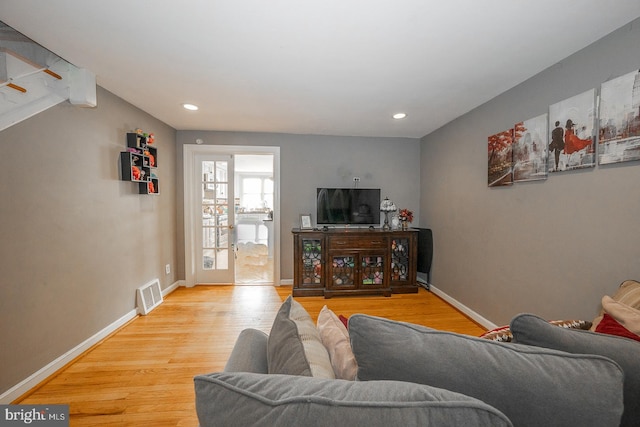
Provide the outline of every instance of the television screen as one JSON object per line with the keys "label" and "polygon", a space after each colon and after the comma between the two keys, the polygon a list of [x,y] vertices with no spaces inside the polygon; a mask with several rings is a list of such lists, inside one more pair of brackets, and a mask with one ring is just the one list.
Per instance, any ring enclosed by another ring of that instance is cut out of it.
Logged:
{"label": "television screen", "polygon": [[348,188],[317,188],[317,224],[327,225],[332,224],[380,225],[380,214],[379,210],[380,202],[380,189]]}

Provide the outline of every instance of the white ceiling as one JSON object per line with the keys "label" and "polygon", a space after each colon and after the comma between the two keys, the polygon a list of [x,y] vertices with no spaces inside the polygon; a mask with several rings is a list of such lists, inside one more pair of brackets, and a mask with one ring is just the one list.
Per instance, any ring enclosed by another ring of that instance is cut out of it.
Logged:
{"label": "white ceiling", "polygon": [[[1,0],[0,20],[77,66],[95,72],[99,85],[179,130],[215,130],[337,135],[422,137],[640,16],[640,0],[305,0],[118,0],[98,1],[76,0]],[[201,106],[198,112],[188,112],[180,107],[185,101]],[[408,113],[406,120],[394,121],[390,116],[399,110]]]}

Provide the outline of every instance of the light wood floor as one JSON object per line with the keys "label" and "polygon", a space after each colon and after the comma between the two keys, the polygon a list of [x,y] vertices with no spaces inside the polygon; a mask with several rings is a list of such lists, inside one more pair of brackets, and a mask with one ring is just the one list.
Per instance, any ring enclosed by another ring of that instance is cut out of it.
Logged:
{"label": "light wood floor", "polygon": [[[198,426],[194,400],[193,376],[222,370],[237,336],[243,328],[251,327],[269,332],[275,315],[281,303],[291,292],[291,287],[253,286],[198,286],[194,288],[179,288],[168,296],[163,303],[148,315],[137,318],[79,357],[47,382],[14,403],[33,404],[70,404],[70,426]],[[324,299],[320,297],[296,298],[308,311],[315,321],[320,310],[325,304],[337,314],[349,316],[355,313],[362,313],[425,325],[434,328],[477,336],[485,330],[434,295],[421,288],[418,294],[394,295],[388,298],[372,296]]]}

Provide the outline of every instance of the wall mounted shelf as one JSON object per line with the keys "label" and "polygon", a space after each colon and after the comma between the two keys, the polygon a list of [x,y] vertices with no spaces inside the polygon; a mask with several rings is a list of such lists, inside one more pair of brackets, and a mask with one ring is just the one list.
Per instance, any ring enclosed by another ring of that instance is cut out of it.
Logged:
{"label": "wall mounted shelf", "polygon": [[154,135],[143,133],[140,129],[135,132],[130,132],[126,134],[127,144],[127,151],[120,153],[121,179],[127,181],[138,183],[139,194],[150,194],[155,195],[159,194],[159,181],[156,172],[158,165],[158,151],[156,147],[152,146],[154,142]]}

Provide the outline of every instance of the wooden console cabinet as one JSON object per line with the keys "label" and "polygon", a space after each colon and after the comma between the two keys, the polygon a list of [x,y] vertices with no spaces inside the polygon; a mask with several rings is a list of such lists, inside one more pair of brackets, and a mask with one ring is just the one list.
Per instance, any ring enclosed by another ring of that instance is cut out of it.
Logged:
{"label": "wooden console cabinet", "polygon": [[417,259],[417,230],[391,231],[347,228],[318,231],[293,229],[294,245],[294,273],[293,296],[323,296],[327,298],[337,295],[370,294],[378,294],[389,296],[393,293],[414,293],[419,290],[416,281]]}

